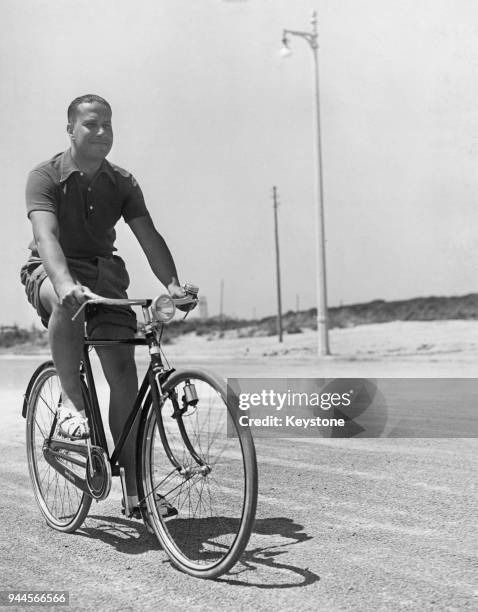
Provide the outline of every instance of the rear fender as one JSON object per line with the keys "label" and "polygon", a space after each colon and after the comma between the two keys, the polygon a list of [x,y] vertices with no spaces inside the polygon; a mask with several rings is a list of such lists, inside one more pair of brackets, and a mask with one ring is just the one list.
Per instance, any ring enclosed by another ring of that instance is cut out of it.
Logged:
{"label": "rear fender", "polygon": [[53,366],[53,361],[50,360],[41,364],[35,371],[32,376],[28,384],[27,388],[25,392],[22,410],[22,414],[23,418],[26,418],[26,413],[29,399],[33,385],[40,372],[45,368]]}

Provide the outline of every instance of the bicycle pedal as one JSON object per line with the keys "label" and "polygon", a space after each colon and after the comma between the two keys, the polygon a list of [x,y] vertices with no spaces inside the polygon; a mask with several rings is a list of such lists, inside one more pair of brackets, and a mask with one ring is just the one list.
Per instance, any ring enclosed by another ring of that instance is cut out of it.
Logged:
{"label": "bicycle pedal", "polygon": [[161,516],[163,520],[167,521],[173,518],[178,515],[178,511],[175,507],[170,504],[161,504],[158,509],[158,512]]}
{"label": "bicycle pedal", "polygon": [[126,509],[124,506],[121,509],[121,513],[128,518],[132,518],[134,519],[141,520],[142,518],[141,512],[139,508],[135,507],[133,508],[131,513],[127,514]]}

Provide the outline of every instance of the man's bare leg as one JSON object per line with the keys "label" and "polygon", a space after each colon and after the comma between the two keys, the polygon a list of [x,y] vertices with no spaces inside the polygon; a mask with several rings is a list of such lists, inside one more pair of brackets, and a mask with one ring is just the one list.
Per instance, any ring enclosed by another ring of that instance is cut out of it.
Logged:
{"label": "man's bare leg", "polygon": [[[112,347],[95,347],[101,362],[105,376],[110,388],[109,417],[110,428],[115,444],[119,441],[125,422],[130,414],[136,398],[138,389],[138,382],[136,366],[134,358],[134,346],[119,345]],[[119,459],[120,466],[124,467],[128,500],[130,506],[138,506],[138,499],[136,477],[136,441],[139,422],[137,422],[127,437]],[[114,339],[123,338],[134,335],[132,331],[115,325],[102,324],[95,332],[94,336]]]}
{"label": "man's bare leg", "polygon": [[73,414],[78,413],[84,417],[84,406],[79,377],[79,368],[82,352],[84,332],[84,317],[80,316],[74,321],[70,320],[73,314],[70,308],[61,305],[50,281],[47,277],[42,283],[40,289],[40,299],[44,307],[50,314],[48,329],[49,341],[53,359],[62,385],[62,403],[70,409]]}
{"label": "man's bare leg", "polygon": [[[40,299],[46,310],[51,313],[48,328],[50,346],[53,358],[62,386],[62,402],[73,412],[85,417],[83,398],[80,384],[79,369],[82,353],[84,333],[84,316],[79,316],[75,321],[71,320],[73,313],[69,307],[61,306],[51,283],[47,277],[40,286]],[[114,441],[118,441],[124,424],[132,408],[137,394],[138,384],[133,346],[119,346],[113,347],[96,347],[97,352],[100,358],[105,376],[110,387],[110,403],[109,422]],[[138,426],[137,424],[126,440],[119,462],[125,469],[127,493],[134,505],[138,503],[136,481],[136,437]],[[125,330],[114,325],[102,325],[97,331],[96,335],[113,339],[125,336]]]}

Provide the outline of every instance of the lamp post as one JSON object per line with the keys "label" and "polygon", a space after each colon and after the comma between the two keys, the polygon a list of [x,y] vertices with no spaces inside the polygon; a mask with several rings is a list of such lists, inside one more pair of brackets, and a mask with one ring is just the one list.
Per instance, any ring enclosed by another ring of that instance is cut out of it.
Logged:
{"label": "lamp post", "polygon": [[278,215],[277,211],[278,207],[277,189],[275,185],[273,188],[273,199],[274,221],[275,248],[276,258],[276,267],[277,289],[277,324],[278,338],[279,344],[283,342],[282,312],[281,287],[280,263],[279,244],[278,221]]}
{"label": "lamp post", "polygon": [[317,169],[316,173],[317,221],[317,258],[318,268],[317,291],[317,317],[318,339],[318,355],[330,355],[328,332],[326,275],[325,240],[324,220],[322,162],[321,131],[320,113],[319,86],[318,43],[317,18],[316,11],[313,11],[311,20],[312,32],[307,32],[283,29],[281,56],[286,57],[292,53],[289,47],[288,36],[297,36],[306,40],[312,50],[315,87],[314,95],[315,101],[315,159]]}

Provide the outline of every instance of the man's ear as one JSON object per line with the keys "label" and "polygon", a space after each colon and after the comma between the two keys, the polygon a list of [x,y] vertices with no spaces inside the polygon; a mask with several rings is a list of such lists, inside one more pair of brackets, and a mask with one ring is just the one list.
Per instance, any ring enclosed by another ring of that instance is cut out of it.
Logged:
{"label": "man's ear", "polygon": [[72,138],[73,136],[73,124],[69,122],[66,127],[67,132]]}

